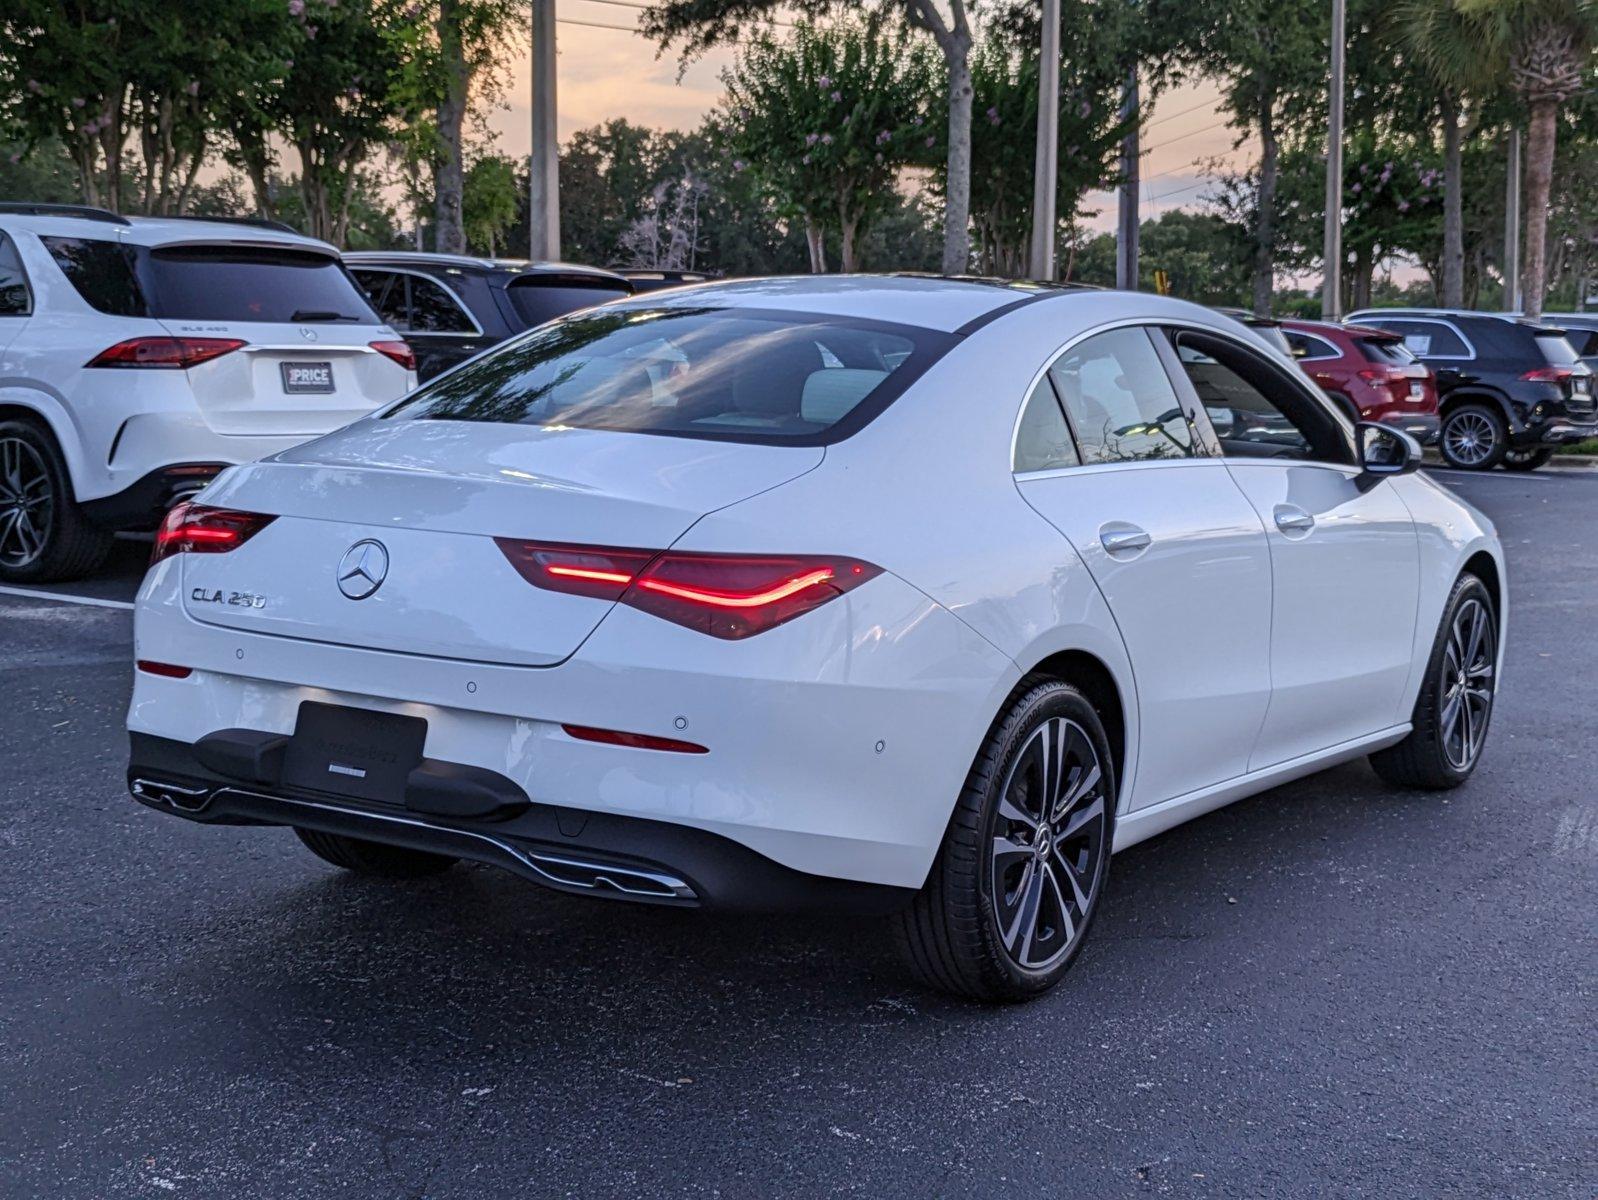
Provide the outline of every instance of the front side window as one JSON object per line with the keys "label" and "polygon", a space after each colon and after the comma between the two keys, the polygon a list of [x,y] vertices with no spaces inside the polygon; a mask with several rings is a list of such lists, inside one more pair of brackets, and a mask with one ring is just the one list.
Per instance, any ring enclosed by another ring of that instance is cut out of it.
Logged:
{"label": "front side window", "polygon": [[421,389],[385,416],[400,419],[433,419],[591,428],[705,439],[820,446],[849,435],[881,411],[956,340],[953,336],[911,326],[835,317],[739,308],[609,308],[578,314],[544,326]]}
{"label": "front side window", "polygon": [[1083,463],[1131,461],[1192,457],[1195,452],[1192,432],[1158,354],[1145,329],[1125,327],[1088,338],[1059,357],[1047,372],[1074,427]]}
{"label": "front side window", "polygon": [[1175,339],[1178,357],[1214,429],[1224,456],[1236,458],[1274,458],[1351,463],[1353,453],[1339,423],[1323,406],[1282,377],[1271,364],[1222,339],[1184,332]]}
{"label": "front side window", "polygon": [[0,233],[0,317],[11,316],[28,316],[31,312],[31,298],[25,274],[13,241]]}
{"label": "front side window", "polygon": [[1034,388],[1026,403],[1017,429],[1013,468],[1016,473],[1050,470],[1080,465],[1080,460],[1058,398],[1046,373]]}

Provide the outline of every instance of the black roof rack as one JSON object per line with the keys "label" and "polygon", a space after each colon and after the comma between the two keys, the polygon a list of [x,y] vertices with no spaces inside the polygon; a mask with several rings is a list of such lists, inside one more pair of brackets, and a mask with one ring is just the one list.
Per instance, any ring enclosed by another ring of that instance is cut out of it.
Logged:
{"label": "black roof rack", "polygon": [[23,215],[75,217],[126,226],[132,224],[127,218],[106,209],[86,205],[22,202],[0,202],[0,213]]}
{"label": "black roof rack", "polygon": [[211,216],[199,214],[152,214],[152,219],[165,220],[176,220],[232,224],[262,228],[296,235],[300,235],[300,231],[284,222],[266,218],[249,216],[233,216],[225,215]]}

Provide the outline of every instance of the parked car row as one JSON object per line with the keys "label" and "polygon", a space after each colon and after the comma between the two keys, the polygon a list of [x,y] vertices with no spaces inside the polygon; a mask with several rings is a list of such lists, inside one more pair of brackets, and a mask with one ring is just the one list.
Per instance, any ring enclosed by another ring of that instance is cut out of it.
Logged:
{"label": "parked car row", "polygon": [[25,584],[88,574],[103,561],[117,531],[153,529],[174,504],[203,487],[226,466],[270,455],[348,423],[508,338],[567,312],[654,289],[704,280],[690,272],[615,272],[582,266],[416,253],[340,253],[277,222],[242,218],[128,217],[86,206],[0,202],[0,580]]}

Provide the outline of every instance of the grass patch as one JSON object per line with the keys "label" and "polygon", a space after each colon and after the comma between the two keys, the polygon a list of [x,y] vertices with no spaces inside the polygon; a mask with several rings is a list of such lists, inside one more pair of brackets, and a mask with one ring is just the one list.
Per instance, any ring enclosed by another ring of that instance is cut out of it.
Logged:
{"label": "grass patch", "polygon": [[1556,454],[1594,455],[1598,455],[1598,437],[1575,442],[1562,444],[1557,450]]}

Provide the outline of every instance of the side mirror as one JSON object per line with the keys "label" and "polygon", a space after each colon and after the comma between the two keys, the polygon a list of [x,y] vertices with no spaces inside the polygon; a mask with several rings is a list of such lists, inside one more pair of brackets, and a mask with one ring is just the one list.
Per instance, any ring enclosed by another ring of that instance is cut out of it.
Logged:
{"label": "side mirror", "polygon": [[1379,423],[1362,421],[1355,424],[1356,440],[1362,470],[1356,481],[1361,491],[1368,491],[1384,478],[1416,472],[1422,461],[1422,449],[1418,441],[1405,432]]}

